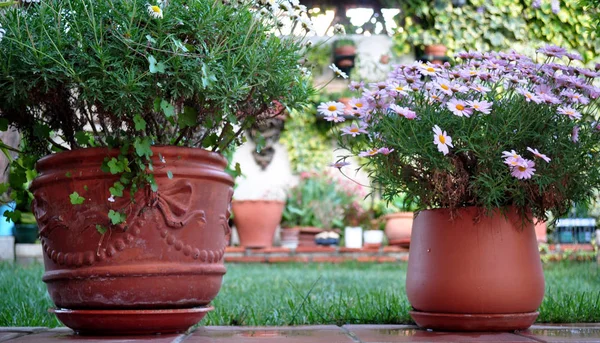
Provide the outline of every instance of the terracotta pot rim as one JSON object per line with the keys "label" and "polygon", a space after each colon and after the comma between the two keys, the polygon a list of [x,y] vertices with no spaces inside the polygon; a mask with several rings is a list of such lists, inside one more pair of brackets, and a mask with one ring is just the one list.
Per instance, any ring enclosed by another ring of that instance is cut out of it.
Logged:
{"label": "terracotta pot rim", "polygon": [[[118,178],[118,174],[105,173],[100,171],[100,166],[104,157],[113,157],[118,156],[120,150],[104,147],[94,147],[58,152],[41,158],[35,165],[40,174],[31,183],[30,190],[33,191],[47,183],[71,179],[64,173],[79,170],[80,174],[76,178],[81,179]],[[201,148],[194,148],[174,146],[152,146],[153,155],[152,160],[154,165],[161,165],[159,154],[166,158],[168,166],[170,160],[179,159],[181,155],[186,156],[185,161],[189,161],[189,167],[180,177],[198,176],[222,182],[233,186],[234,182],[232,177],[224,171],[227,166],[227,160],[219,153],[211,152]],[[156,169],[152,172],[157,177],[167,177],[167,168]],[[199,165],[205,168],[198,170]]]}
{"label": "terracotta pot rim", "polygon": [[236,199],[232,200],[232,204],[237,203],[237,204],[248,203],[272,203],[281,204],[281,203],[285,204],[287,202],[283,200],[276,200],[258,199],[238,200],[234,200]]}
{"label": "terracotta pot rim", "polygon": [[[42,169],[54,166],[55,164],[63,162],[66,160],[77,159],[82,160],[90,155],[95,155],[116,156],[120,153],[118,149],[105,147],[90,147],[58,152],[45,156],[39,159],[36,164],[36,169]],[[202,148],[197,148],[177,146],[161,145],[155,145],[150,148],[155,152],[157,152],[164,156],[170,156],[177,155],[184,150],[187,154],[199,159],[222,166],[224,169],[227,165],[227,160],[220,153],[212,152]],[[168,150],[175,150],[179,152],[174,153]],[[152,158],[159,159],[155,154]]]}
{"label": "terracotta pot rim", "polygon": [[[457,208],[453,210],[459,212],[480,211],[485,211],[485,208],[481,206],[467,206],[463,207],[457,207]],[[431,209],[425,209],[417,211],[414,211],[418,214],[420,212],[446,212],[453,211],[449,208],[433,208]],[[497,207],[492,210],[495,212],[499,210],[508,210],[512,211],[517,209],[518,208],[514,205],[509,205],[507,206]]]}
{"label": "terracotta pot rim", "polygon": [[214,307],[210,305],[189,308],[160,309],[106,309],[94,310],[96,309],[73,309],[53,308],[48,311],[52,313],[65,314],[74,313],[88,315],[134,315],[136,316],[140,314],[149,315],[171,314],[182,313],[199,313],[208,312],[214,310]]}
{"label": "terracotta pot rim", "polygon": [[415,212],[396,212],[394,213],[393,213],[383,216],[384,219],[403,218],[410,216],[411,220],[414,215]]}

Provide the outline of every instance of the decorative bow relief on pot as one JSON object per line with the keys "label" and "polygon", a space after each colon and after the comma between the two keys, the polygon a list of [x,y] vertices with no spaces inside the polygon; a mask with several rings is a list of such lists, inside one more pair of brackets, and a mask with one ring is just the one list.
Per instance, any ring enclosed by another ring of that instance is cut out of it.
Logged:
{"label": "decorative bow relief on pot", "polygon": [[163,192],[156,192],[151,195],[151,206],[159,209],[165,221],[166,225],[172,228],[180,228],[186,225],[192,220],[196,219],[202,228],[207,222],[204,210],[190,210],[193,198],[194,200],[193,188],[190,182],[186,180],[180,180]]}

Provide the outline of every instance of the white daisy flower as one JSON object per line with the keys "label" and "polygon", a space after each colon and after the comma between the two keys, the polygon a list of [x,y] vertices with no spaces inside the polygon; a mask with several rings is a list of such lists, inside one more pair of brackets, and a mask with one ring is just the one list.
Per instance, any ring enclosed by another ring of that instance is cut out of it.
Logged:
{"label": "white daisy flower", "polygon": [[338,116],[343,114],[345,109],[346,105],[340,102],[330,101],[329,102],[325,102],[320,104],[317,109],[319,113],[320,113],[327,117],[338,117]]}
{"label": "white daisy flower", "polygon": [[152,5],[148,4],[148,8],[147,8],[149,15],[153,18],[158,19],[162,19],[163,17],[163,12],[161,8],[157,5]]}
{"label": "white daisy flower", "polygon": [[342,77],[340,78],[347,79],[348,77],[348,75],[344,72],[339,69],[335,64],[331,64],[329,67],[334,73],[337,77]]}
{"label": "white daisy flower", "polygon": [[445,155],[449,153],[449,148],[447,147],[453,147],[452,140],[452,138],[448,135],[447,135],[446,131],[442,131],[441,128],[437,125],[436,125],[431,129],[433,129],[434,135],[434,139],[433,143],[437,145],[438,151],[442,152]]}

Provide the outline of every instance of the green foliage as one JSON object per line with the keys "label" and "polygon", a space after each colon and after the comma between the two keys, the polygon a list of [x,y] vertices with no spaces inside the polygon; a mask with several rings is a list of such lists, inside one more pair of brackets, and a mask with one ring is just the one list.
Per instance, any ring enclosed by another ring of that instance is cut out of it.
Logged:
{"label": "green foliage", "polygon": [[[367,133],[353,137],[340,129],[339,145],[351,152],[346,158],[358,155],[369,156],[363,163],[375,183],[382,186],[384,199],[391,200],[400,193],[406,194],[408,203],[417,203],[422,208],[451,208],[478,206],[488,210],[513,205],[523,211],[532,211],[534,218],[546,219],[549,212],[557,219],[570,208],[572,202],[586,204],[600,187],[600,127],[595,123],[600,115],[598,98],[600,90],[592,85],[597,74],[591,70],[558,65],[557,59],[548,57],[545,64],[537,64],[523,55],[498,53],[467,57],[455,68],[438,68],[431,65],[413,66],[399,66],[387,81],[402,83],[411,78],[419,80],[419,87],[405,96],[377,93],[373,86],[362,94],[370,94],[368,116],[363,116]],[[481,71],[494,75],[491,79],[472,76],[469,72],[476,64]],[[527,148],[536,149],[552,159],[547,162]],[[528,176],[517,173],[534,167],[534,173]],[[567,94],[575,94],[582,99],[582,103],[569,98]],[[496,62],[503,65],[502,71],[492,71]],[[512,168],[506,154],[515,156]],[[422,76],[431,70],[435,71],[435,77]],[[465,114],[457,113],[460,100]],[[403,115],[403,111],[414,111],[413,117]],[[480,107],[484,102],[489,108],[487,112]],[[480,102],[479,110],[475,110],[475,102]],[[488,88],[480,93],[481,87]]]}
{"label": "green foliage", "polygon": [[540,9],[532,7],[532,0],[521,1],[505,0],[468,0],[464,7],[453,7],[450,1],[436,1],[410,0],[408,1],[388,1],[389,5],[399,6],[402,11],[399,18],[402,29],[398,30],[394,38],[396,53],[403,54],[410,52],[413,47],[422,49],[424,45],[443,44],[447,46],[450,54],[461,51],[476,50],[481,51],[502,50],[525,47],[544,42],[566,47],[577,51],[588,61],[600,56],[600,35],[597,29],[594,33],[592,26],[596,26],[600,7],[591,6],[586,9],[579,1],[562,1],[560,10],[556,15],[552,11],[550,1],[542,0]]}
{"label": "green foliage", "polygon": [[353,39],[347,38],[339,38],[334,41],[334,43],[333,43],[336,48],[339,47],[352,46],[356,46],[356,44]]}
{"label": "green foliage", "polygon": [[337,179],[325,172],[315,172],[311,173],[302,173],[298,184],[289,191],[285,208],[284,208],[282,224],[283,227],[295,227],[299,226],[316,227],[327,229],[343,227],[346,214],[353,202],[361,199],[361,190],[354,183]]}
{"label": "green foliage", "polygon": [[78,192],[74,192],[69,195],[69,196],[71,204],[76,205],[84,204],[83,203],[85,199],[85,198],[79,195]]}
{"label": "green foliage", "polygon": [[332,160],[331,147],[333,141],[329,130],[324,131],[319,129],[315,113],[315,108],[304,111],[291,111],[285,125],[285,129],[282,133],[280,141],[287,149],[293,173],[317,171],[323,171]]}

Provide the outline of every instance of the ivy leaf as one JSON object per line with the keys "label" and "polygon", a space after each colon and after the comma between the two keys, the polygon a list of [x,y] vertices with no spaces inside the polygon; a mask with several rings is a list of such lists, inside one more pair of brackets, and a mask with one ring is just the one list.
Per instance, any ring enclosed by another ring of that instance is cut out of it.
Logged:
{"label": "ivy leaf", "polygon": [[171,179],[173,178],[173,175],[172,171],[168,170],[167,173],[168,178]]}
{"label": "ivy leaf", "polygon": [[10,211],[11,210],[6,210],[3,214],[5,217],[7,222],[13,221],[11,222],[15,223],[20,221],[22,216],[22,212],[18,210],[14,209],[16,210]]}
{"label": "ivy leaf", "polygon": [[4,118],[0,118],[0,131],[6,131],[8,130],[9,122],[8,120]]}
{"label": "ivy leaf", "polygon": [[157,192],[158,190],[158,185],[157,185],[153,174],[149,174],[147,178],[147,182],[150,184],[152,192]]}
{"label": "ivy leaf", "polygon": [[79,145],[84,146],[85,146],[89,145],[90,141],[90,138],[88,134],[84,131],[78,131],[75,135],[75,139]]}
{"label": "ivy leaf", "polygon": [[134,147],[138,156],[143,157],[148,157],[146,158],[152,157],[153,153],[151,149],[151,138],[146,136],[142,138],[138,137],[137,137],[134,142]]}
{"label": "ivy leaf", "polygon": [[178,118],[178,122],[181,128],[191,127],[196,126],[197,122],[197,113],[195,109],[191,107],[186,106],[184,109],[183,113],[180,114]]}
{"label": "ivy leaf", "polygon": [[50,127],[45,124],[42,124],[37,122],[34,124],[34,128],[33,132],[36,137],[41,139],[45,139],[50,137],[50,133],[51,131]]}
{"label": "ivy leaf", "polygon": [[167,101],[163,99],[160,104],[160,106],[163,111],[163,112],[167,118],[173,117],[175,113],[175,109],[174,106]]}
{"label": "ivy leaf", "polygon": [[124,185],[120,182],[118,181],[114,183],[113,187],[111,187],[109,188],[110,194],[114,196],[121,197],[123,196]]}
{"label": "ivy leaf", "polygon": [[110,217],[111,222],[113,225],[117,225],[125,222],[126,220],[126,215],[123,213],[115,211],[111,209],[108,214],[109,219]]}
{"label": "ivy leaf", "polygon": [[146,121],[138,114],[136,114],[133,119],[135,126],[135,130],[140,131],[144,131],[146,128]]}
{"label": "ivy leaf", "polygon": [[104,226],[97,224],[96,226],[96,230],[102,235],[103,235],[107,232],[108,228]]}
{"label": "ivy leaf", "polygon": [[78,194],[78,192],[74,192],[69,196],[70,198],[71,204],[75,205],[79,205],[83,203],[85,199]]}
{"label": "ivy leaf", "polygon": [[111,174],[115,174],[120,173],[124,171],[124,167],[120,161],[113,157],[107,164],[108,167]]}

